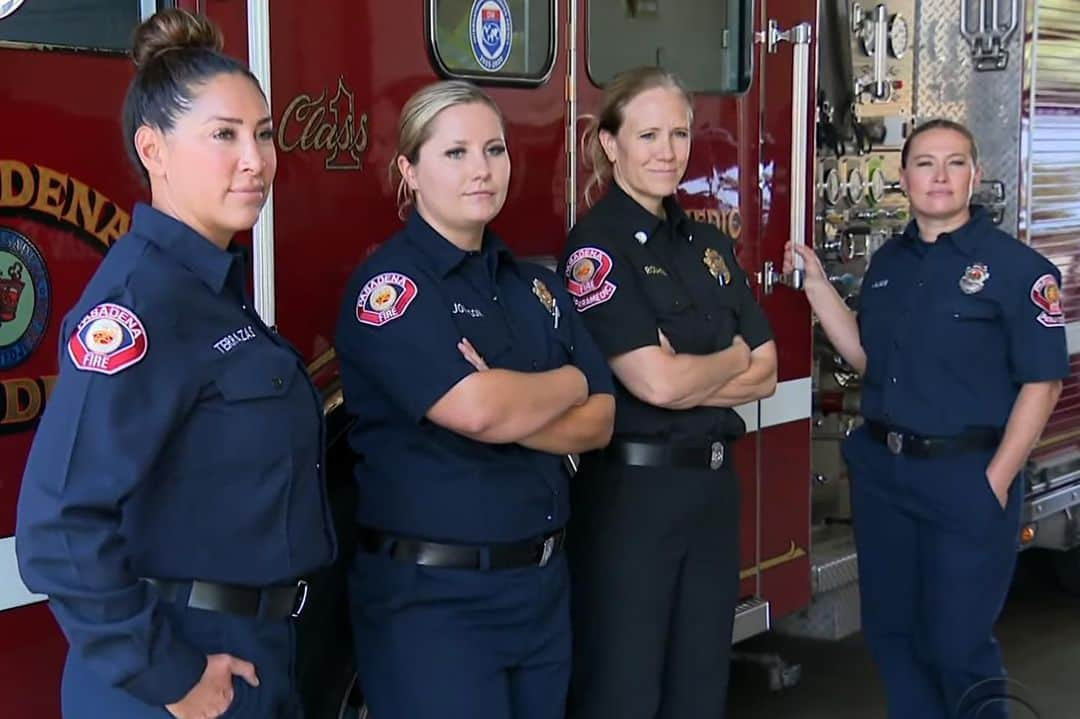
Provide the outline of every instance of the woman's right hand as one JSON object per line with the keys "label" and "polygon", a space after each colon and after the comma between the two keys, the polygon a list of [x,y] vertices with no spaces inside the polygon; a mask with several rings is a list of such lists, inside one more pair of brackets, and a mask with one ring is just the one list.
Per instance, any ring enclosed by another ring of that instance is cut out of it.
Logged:
{"label": "woman's right hand", "polygon": [[233,676],[240,676],[253,687],[259,686],[259,681],[253,664],[227,654],[214,654],[207,657],[207,666],[198,683],[178,702],[165,707],[168,712],[178,719],[215,719],[227,711],[234,697]]}
{"label": "woman's right hand", "polygon": [[795,245],[789,240],[785,245],[783,265],[783,271],[785,275],[789,274],[795,269],[795,259],[796,253],[803,261],[805,276],[805,282],[808,284],[812,283],[816,284],[827,280],[823,266],[817,254],[811,247],[801,244]]}
{"label": "woman's right hand", "polygon": [[738,359],[739,366],[741,367],[740,372],[744,371],[749,368],[751,361],[751,350],[741,335],[735,335],[728,350],[733,352]]}
{"label": "woman's right hand", "polygon": [[463,337],[459,342],[457,347],[464,358],[469,363],[478,371],[487,371],[489,368],[482,356],[475,348],[468,339]]}

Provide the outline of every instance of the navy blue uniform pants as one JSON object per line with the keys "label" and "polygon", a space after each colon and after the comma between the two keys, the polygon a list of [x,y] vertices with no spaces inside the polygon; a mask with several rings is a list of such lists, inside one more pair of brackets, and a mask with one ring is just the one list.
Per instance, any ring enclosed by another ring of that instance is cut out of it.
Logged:
{"label": "navy blue uniform pants", "polygon": [[738,479],[732,470],[636,467],[609,463],[587,454],[571,488],[572,512],[566,545],[571,570],[574,659],[568,715],[571,719],[721,719],[725,714],[732,631],[739,580],[738,526],[740,513]]}
{"label": "navy blue uniform pants", "polygon": [[[193,645],[207,654],[227,653],[253,663],[260,681],[259,687],[252,687],[241,677],[234,677],[234,700],[221,719],[301,719],[303,713],[294,677],[295,629],[291,619],[259,619],[183,607],[162,603],[162,608],[169,613],[177,632]],[[172,715],[163,707],[151,707],[121,689],[107,685],[70,651],[64,667],[61,692],[63,719],[161,719]]]}
{"label": "navy blue uniform pants", "polygon": [[891,454],[885,446],[872,440],[861,427],[845,442],[844,453],[851,475],[851,496],[858,561],[864,636],[886,686],[890,719],[994,719],[1009,716],[1004,701],[995,699],[1005,687],[1005,671],[992,628],[1004,604],[1016,562],[1022,479],[1014,481],[1006,508],[1002,509],[984,474],[994,450],[974,451],[947,458],[926,459]]}
{"label": "navy blue uniform pants", "polygon": [[570,666],[569,586],[564,554],[556,554],[547,566],[492,570],[474,570],[428,567],[392,559],[386,555],[358,551],[349,576],[351,615],[361,686],[373,717],[384,719],[563,719]]}

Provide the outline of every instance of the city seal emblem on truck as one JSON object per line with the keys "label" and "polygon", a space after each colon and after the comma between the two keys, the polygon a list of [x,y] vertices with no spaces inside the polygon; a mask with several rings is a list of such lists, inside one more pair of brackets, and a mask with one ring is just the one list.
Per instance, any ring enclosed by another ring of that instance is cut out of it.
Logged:
{"label": "city seal emblem on truck", "polygon": [[489,72],[497,72],[505,65],[510,56],[512,41],[512,20],[509,7],[505,0],[474,0],[470,14],[470,38],[473,55],[480,67]]}
{"label": "city seal emblem on truck", "polygon": [[29,239],[10,228],[0,227],[0,370],[7,370],[21,363],[30,356],[43,338],[48,321],[50,306],[50,284],[45,262],[41,253]]}

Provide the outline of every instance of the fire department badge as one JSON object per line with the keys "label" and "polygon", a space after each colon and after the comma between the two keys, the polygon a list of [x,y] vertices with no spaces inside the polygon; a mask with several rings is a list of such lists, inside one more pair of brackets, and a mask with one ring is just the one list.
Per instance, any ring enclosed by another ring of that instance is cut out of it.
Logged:
{"label": "fire department badge", "polygon": [[10,228],[0,227],[0,370],[7,370],[21,363],[31,355],[43,338],[47,324],[51,301],[50,284],[45,262],[41,253],[28,238]]}
{"label": "fire department badge", "polygon": [[90,310],[79,322],[67,345],[68,355],[78,370],[113,375],[136,364],[145,357],[148,347],[148,339],[143,323],[135,313],[124,306],[112,303],[102,303]]}
{"label": "fire department badge", "polygon": [[540,302],[554,319],[554,325],[557,329],[560,316],[560,310],[554,297],[550,291],[543,282],[538,279],[534,279],[532,285],[533,294],[538,298]]}
{"label": "fire department badge", "polygon": [[391,272],[378,275],[367,282],[359,293],[356,304],[356,317],[360,323],[378,327],[401,317],[419,292],[416,283],[406,275]]}
{"label": "fire department badge", "polygon": [[568,258],[565,271],[566,287],[574,299],[575,305],[580,312],[607,301],[613,296],[617,286],[607,279],[613,267],[613,261],[607,253],[595,247],[584,247],[577,250]]}
{"label": "fire department badge", "polygon": [[474,0],[470,13],[470,40],[474,58],[481,68],[488,72],[497,72],[505,65],[510,56],[512,41],[512,20],[509,6],[505,0]]}
{"label": "fire department badge", "polygon": [[966,294],[974,294],[983,290],[986,282],[990,277],[990,274],[986,265],[981,263],[976,263],[968,266],[959,282],[960,289]]}
{"label": "fire department badge", "polygon": [[722,287],[731,283],[731,274],[723,257],[715,249],[706,248],[703,258],[703,263],[707,268],[709,272],[717,281]]}
{"label": "fire department badge", "polygon": [[1041,311],[1036,319],[1041,324],[1047,327],[1059,327],[1065,325],[1064,314],[1061,302],[1061,293],[1055,277],[1051,274],[1044,274],[1036,280],[1031,289],[1030,294],[1031,300]]}

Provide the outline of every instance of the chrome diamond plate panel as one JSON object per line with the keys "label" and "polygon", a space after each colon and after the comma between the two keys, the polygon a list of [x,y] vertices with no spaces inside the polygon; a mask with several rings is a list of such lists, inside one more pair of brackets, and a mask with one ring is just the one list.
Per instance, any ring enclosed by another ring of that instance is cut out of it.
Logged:
{"label": "chrome diamond plate panel", "polygon": [[[917,122],[939,116],[965,123],[978,139],[985,180],[1004,182],[1006,205],[1001,229],[1015,236],[1018,231],[1019,184],[1021,176],[1020,150],[1021,92],[1023,73],[1022,30],[1013,34],[1006,46],[1009,56],[1007,67],[1001,71],[975,72],[970,47],[960,34],[960,14],[966,3],[962,0],[922,0],[918,5],[916,22],[917,52],[915,60],[915,115]],[[1000,3],[1002,17],[1009,17],[1009,0],[987,0]],[[1021,3],[1019,18],[1025,17],[1025,0],[1016,0]]]}

